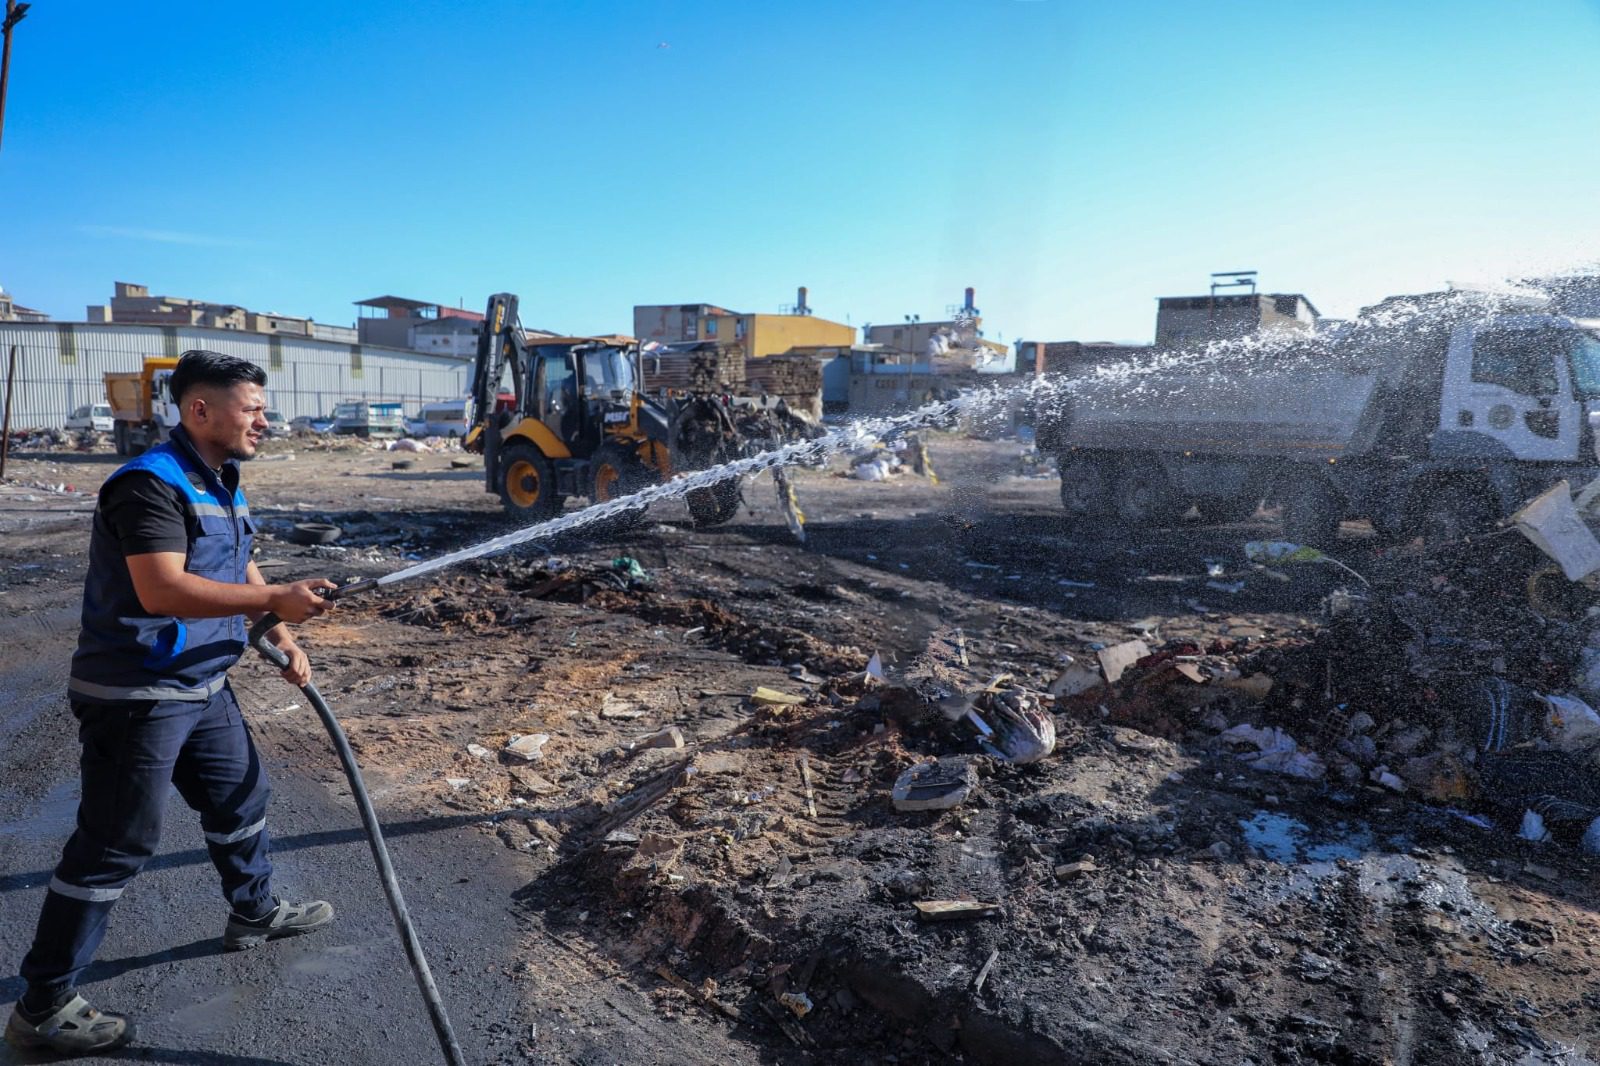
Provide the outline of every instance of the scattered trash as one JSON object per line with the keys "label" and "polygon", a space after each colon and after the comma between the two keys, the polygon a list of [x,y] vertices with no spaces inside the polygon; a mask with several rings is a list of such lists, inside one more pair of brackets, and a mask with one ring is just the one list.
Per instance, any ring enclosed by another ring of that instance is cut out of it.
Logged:
{"label": "scattered trash", "polygon": [[1540,814],[1532,810],[1528,810],[1523,813],[1519,834],[1522,839],[1537,843],[1547,842],[1553,838]]}
{"label": "scattered trash", "polygon": [[1102,685],[1104,680],[1100,672],[1089,668],[1078,662],[1074,661],[1068,664],[1051,684],[1047,690],[1050,695],[1059,699],[1069,699]]}
{"label": "scattered trash", "polygon": [[642,738],[631,745],[632,750],[657,749],[682,749],[685,745],[685,739],[680,728],[672,726]]}
{"label": "scattered trash", "polygon": [[948,757],[943,759],[918,764],[905,771],[897,778],[891,793],[893,806],[898,810],[907,812],[951,809],[966,801],[976,783],[975,776],[966,759],[961,757]]}
{"label": "scattered trash", "polygon": [[506,753],[529,762],[539,760],[542,756],[542,751],[544,747],[551,739],[550,735],[539,733],[523,735],[514,735],[504,748]]}
{"label": "scattered trash", "polygon": [[626,556],[613,559],[611,564],[612,570],[625,578],[630,587],[635,583],[648,584],[651,579],[648,573],[636,559]]}
{"label": "scattered trash", "polygon": [[1516,528],[1543,553],[1557,563],[1569,581],[1580,581],[1600,570],[1600,544],[1574,504],[1569,482],[1563,480],[1525,505],[1511,516]]}
{"label": "scattered trash", "polygon": [[778,1002],[790,1010],[799,1018],[803,1018],[815,1008],[811,999],[804,993],[785,992],[778,997]]}
{"label": "scattered trash", "polygon": [[1322,779],[1326,772],[1326,768],[1320,756],[1313,752],[1302,751],[1295,740],[1278,727],[1262,728],[1247,724],[1238,724],[1224,731],[1218,738],[1224,745],[1256,749],[1239,753],[1238,757],[1254,769],[1288,775],[1310,780]]}
{"label": "scattered trash", "polygon": [[1298,564],[1327,564],[1338,568],[1360,580],[1364,585],[1369,583],[1365,577],[1345,564],[1318,549],[1285,541],[1252,541],[1244,544],[1245,558],[1254,563],[1267,565]]}
{"label": "scattered trash", "polygon": [[1102,649],[1098,652],[1098,659],[1102,672],[1107,683],[1116,684],[1130,666],[1150,655],[1152,649],[1142,640],[1133,640]]}
{"label": "scattered trash", "polygon": [[1085,874],[1097,872],[1099,868],[1090,858],[1055,866],[1054,874],[1059,881],[1066,881]]}
{"label": "scattered trash", "polygon": [[477,758],[486,760],[494,758],[494,753],[488,748],[482,745],[475,743],[469,743],[466,748],[467,752],[471,755]]}
{"label": "scattered trash", "polygon": [[794,695],[759,685],[750,695],[751,701],[761,706],[792,706],[801,704],[806,701],[806,697]]}
{"label": "scattered trash", "polygon": [[1001,911],[1000,904],[969,900],[921,900],[913,903],[920,918],[927,921],[940,921],[974,917],[996,917]]}

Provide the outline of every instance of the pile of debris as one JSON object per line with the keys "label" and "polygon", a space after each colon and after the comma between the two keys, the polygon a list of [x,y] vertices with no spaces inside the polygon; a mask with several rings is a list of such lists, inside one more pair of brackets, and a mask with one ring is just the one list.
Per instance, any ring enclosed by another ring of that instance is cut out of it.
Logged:
{"label": "pile of debris", "polygon": [[1495,823],[1532,841],[1552,840],[1600,855],[1600,717],[1590,705],[1600,701],[1600,623],[1550,618],[1530,606],[1523,580],[1538,564],[1527,544],[1501,536],[1421,556],[1403,550],[1384,560],[1368,586],[1332,588],[1323,601],[1324,627],[1267,643],[1219,640],[1203,646],[1183,639],[1154,648],[1139,640],[1099,650],[1096,664],[1070,663],[1051,689],[1066,712],[1087,721],[1105,719],[1233,755],[1253,770],[1287,775],[1380,799],[1402,793],[1486,825]]}

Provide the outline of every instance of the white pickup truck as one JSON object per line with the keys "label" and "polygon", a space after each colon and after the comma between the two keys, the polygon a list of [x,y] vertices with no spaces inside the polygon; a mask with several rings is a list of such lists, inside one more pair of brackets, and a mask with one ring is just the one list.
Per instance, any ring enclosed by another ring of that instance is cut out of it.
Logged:
{"label": "white pickup truck", "polygon": [[1286,539],[1319,546],[1332,541],[1342,519],[1369,518],[1381,535],[1449,539],[1488,526],[1563,477],[1581,484],[1597,472],[1596,426],[1600,424],[1600,323],[1539,311],[1476,306],[1447,293],[1399,325],[1379,326],[1360,320],[1340,334],[1210,356],[1156,355],[1145,365],[1089,372],[1040,394],[1036,421],[1040,447],[1058,459],[1063,503],[1071,515],[1116,517],[1133,527],[1167,524],[1195,505],[1211,521],[1241,520],[1265,501],[1283,506]]}

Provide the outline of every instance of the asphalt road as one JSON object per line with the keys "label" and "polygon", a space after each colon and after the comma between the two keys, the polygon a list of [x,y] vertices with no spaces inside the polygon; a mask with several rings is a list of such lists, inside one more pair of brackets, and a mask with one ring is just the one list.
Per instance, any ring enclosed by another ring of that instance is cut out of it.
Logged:
{"label": "asphalt road", "polygon": [[[317,897],[332,900],[339,918],[328,931],[242,953],[223,953],[219,940],[227,912],[204,848],[196,816],[172,793],[162,848],[114,909],[109,934],[82,987],[95,1004],[135,1016],[138,1042],[104,1060],[202,1064],[428,1063],[442,1061],[386,906],[354,807],[313,776],[264,750],[276,791],[270,814],[278,892],[290,898]],[[77,590],[57,585],[28,597],[12,589],[0,618],[0,890],[0,981],[0,1008],[8,1012],[22,989],[14,971],[29,943],[46,881],[73,823],[77,796],[76,735],[64,694],[65,673],[77,628]],[[523,933],[511,894],[527,880],[511,853],[489,835],[462,830],[481,816],[416,817],[381,810],[392,854],[422,941],[464,1049],[472,1062],[519,1061],[536,1024],[523,987],[511,978]],[[259,691],[270,677],[235,681],[245,711],[284,694]],[[0,1063],[36,1061],[0,1044]]]}

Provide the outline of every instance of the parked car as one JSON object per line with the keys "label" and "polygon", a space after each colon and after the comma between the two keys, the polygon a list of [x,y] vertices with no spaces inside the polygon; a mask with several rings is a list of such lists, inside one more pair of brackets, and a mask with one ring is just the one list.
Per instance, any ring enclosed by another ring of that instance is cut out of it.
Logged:
{"label": "parked car", "polygon": [[346,401],[337,405],[334,410],[334,433],[341,435],[355,435],[365,437],[401,437],[406,429],[401,404],[397,402]]}
{"label": "parked car", "polygon": [[453,438],[464,437],[467,429],[466,418],[467,399],[426,404],[419,408],[415,417],[407,421],[407,432],[415,437],[426,437],[435,436]]}
{"label": "parked car", "polygon": [[276,410],[268,410],[265,414],[268,425],[266,433],[270,437],[283,437],[289,435],[291,429],[281,413]]}
{"label": "parked car", "polygon": [[299,416],[290,422],[290,429],[295,432],[312,432],[320,434],[328,433],[332,429],[333,420],[330,416]]}
{"label": "parked car", "polygon": [[65,422],[65,428],[69,430],[89,430],[108,433],[114,429],[114,420],[111,406],[103,403],[79,406]]}

